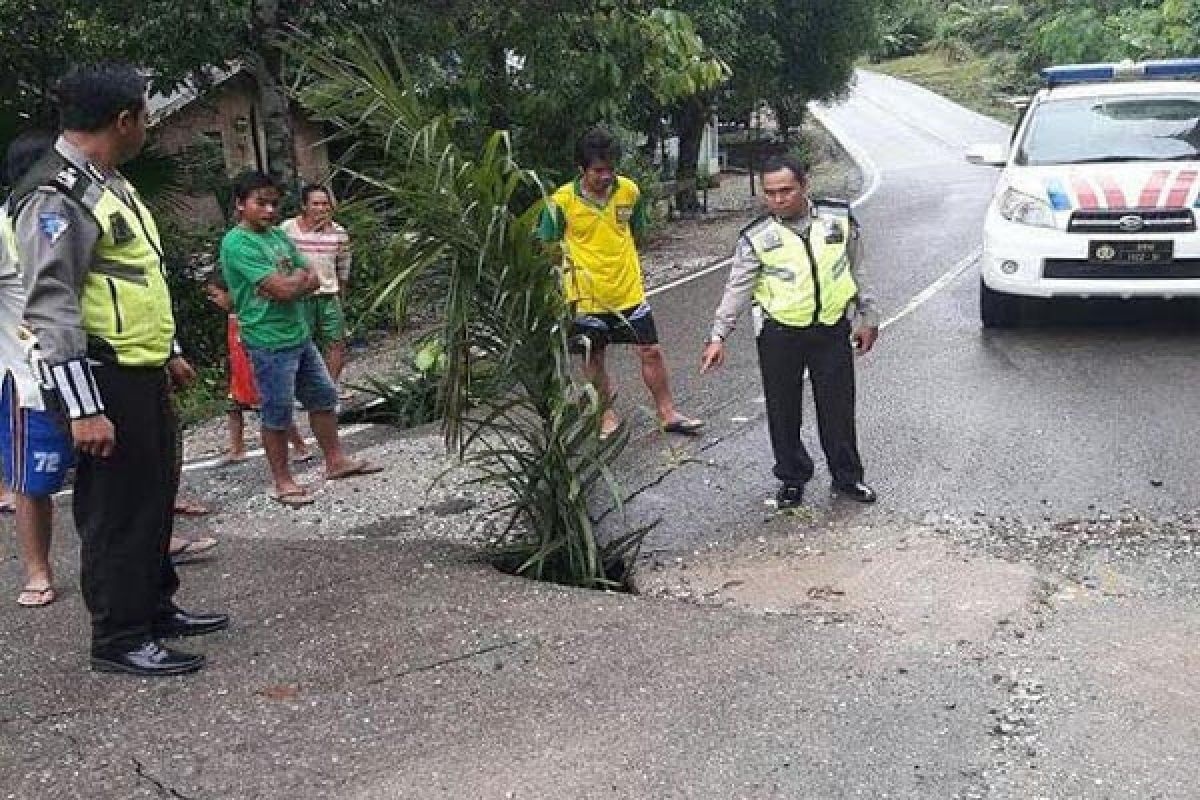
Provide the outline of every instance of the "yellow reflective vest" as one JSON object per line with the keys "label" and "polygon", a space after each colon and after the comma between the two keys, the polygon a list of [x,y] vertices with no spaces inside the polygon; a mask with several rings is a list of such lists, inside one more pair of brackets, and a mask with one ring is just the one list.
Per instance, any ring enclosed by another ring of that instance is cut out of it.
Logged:
{"label": "yellow reflective vest", "polygon": [[[101,231],[85,278],[80,300],[83,327],[89,339],[89,354],[102,360],[113,359],[121,366],[160,367],[171,357],[175,327],[160,238],[154,219],[131,185],[126,199],[122,199],[99,179],[55,153],[37,164],[23,180],[12,207],[18,210],[25,196],[41,187],[51,187],[70,197],[91,215]],[[103,341],[98,348],[92,346],[95,339]]]}
{"label": "yellow reflective vest", "polygon": [[[806,237],[801,236],[772,216],[746,230],[746,235],[762,265],[754,293],[754,301],[769,318],[781,324],[794,327],[837,324],[844,317],[848,306],[858,292],[850,267],[848,244],[851,235],[849,219],[843,216],[818,214]],[[826,231],[840,233],[827,237]]]}

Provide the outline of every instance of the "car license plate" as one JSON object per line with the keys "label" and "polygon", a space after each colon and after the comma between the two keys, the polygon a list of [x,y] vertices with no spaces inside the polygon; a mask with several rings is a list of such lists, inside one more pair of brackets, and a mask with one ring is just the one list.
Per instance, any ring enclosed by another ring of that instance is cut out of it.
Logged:
{"label": "car license plate", "polygon": [[1094,264],[1132,265],[1168,262],[1173,259],[1173,240],[1157,240],[1155,241],[1089,241],[1088,260]]}

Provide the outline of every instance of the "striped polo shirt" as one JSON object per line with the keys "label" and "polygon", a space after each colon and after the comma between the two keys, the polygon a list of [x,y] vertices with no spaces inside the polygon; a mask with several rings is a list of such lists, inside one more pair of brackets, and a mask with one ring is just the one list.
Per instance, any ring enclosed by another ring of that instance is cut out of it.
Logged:
{"label": "striped polo shirt", "polygon": [[350,239],[344,228],[337,223],[332,221],[321,230],[302,231],[298,216],[285,221],[281,226],[309,265],[315,269],[320,280],[320,287],[314,294],[337,294],[341,283],[348,279],[351,261]]}

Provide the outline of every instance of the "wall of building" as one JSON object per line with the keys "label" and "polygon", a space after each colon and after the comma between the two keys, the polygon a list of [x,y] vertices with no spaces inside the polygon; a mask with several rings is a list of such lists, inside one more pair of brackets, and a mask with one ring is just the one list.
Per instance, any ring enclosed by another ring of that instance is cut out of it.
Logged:
{"label": "wall of building", "polygon": [[[262,169],[266,160],[265,147],[255,106],[257,91],[253,78],[246,72],[231,78],[206,94],[160,122],[152,131],[152,141],[166,154],[177,155],[206,138],[219,145],[224,157],[225,176],[232,177],[247,169]],[[322,182],[328,179],[330,167],[327,149],[321,142],[325,135],[320,126],[294,112],[292,122],[298,174],[304,182]],[[197,221],[220,226],[224,221],[214,195],[180,198]]]}

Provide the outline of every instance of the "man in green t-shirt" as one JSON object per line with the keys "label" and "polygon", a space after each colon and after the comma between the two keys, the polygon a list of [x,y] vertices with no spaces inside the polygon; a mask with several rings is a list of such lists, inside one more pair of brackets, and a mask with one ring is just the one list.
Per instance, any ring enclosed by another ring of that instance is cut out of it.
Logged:
{"label": "man in green t-shirt", "polygon": [[246,172],[237,179],[234,191],[239,223],[223,237],[220,254],[221,269],[230,292],[245,348],[252,362],[261,404],[262,438],[275,488],[272,497],[288,506],[303,506],[315,501],[310,491],[296,483],[288,467],[287,432],[291,424],[296,399],[309,414],[310,425],[324,456],[327,478],[336,479],[382,471],[381,467],[345,456],[338,437],[336,412],[338,393],[310,336],[302,301],[320,286],[319,278],[307,265],[287,235],[274,225],[280,193],[272,178],[260,172]]}

